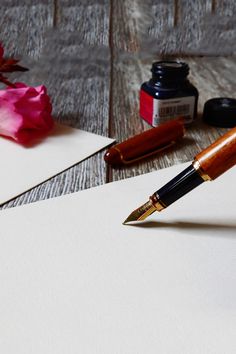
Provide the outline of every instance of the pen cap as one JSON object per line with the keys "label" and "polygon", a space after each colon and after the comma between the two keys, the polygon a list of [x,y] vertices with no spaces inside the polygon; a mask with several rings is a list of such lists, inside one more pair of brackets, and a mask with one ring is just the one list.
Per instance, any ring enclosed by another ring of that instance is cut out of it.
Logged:
{"label": "pen cap", "polygon": [[203,120],[207,123],[214,126],[221,127],[232,127],[236,126],[236,99],[230,98],[214,98],[207,101],[204,106],[203,115]]}
{"label": "pen cap", "polygon": [[163,124],[155,128],[150,129],[142,133],[132,137],[127,140],[112,147],[107,151],[104,157],[106,162],[112,165],[116,165],[128,164],[154,154],[163,149],[168,147],[171,144],[182,137],[184,134],[184,124],[182,119],[176,119]]}

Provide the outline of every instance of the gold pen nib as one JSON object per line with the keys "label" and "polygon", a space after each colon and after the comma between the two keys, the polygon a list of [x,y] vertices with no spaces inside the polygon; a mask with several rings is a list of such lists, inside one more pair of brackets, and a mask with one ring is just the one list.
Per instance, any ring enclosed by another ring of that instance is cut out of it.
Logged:
{"label": "gold pen nib", "polygon": [[150,200],[144,204],[140,207],[133,211],[123,223],[124,224],[128,223],[128,222],[145,220],[146,218],[157,210],[154,206]]}

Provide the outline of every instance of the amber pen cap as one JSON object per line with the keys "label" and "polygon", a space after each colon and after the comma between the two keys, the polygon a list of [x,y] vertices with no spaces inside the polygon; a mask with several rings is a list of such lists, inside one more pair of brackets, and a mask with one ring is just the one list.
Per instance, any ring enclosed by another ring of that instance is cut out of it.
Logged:
{"label": "amber pen cap", "polygon": [[104,157],[105,161],[109,164],[115,166],[119,166],[131,164],[142,159],[146,158],[159,152],[171,146],[178,140],[183,137],[185,131],[183,118],[178,118],[146,131],[130,138],[125,141],[111,147],[106,153]]}

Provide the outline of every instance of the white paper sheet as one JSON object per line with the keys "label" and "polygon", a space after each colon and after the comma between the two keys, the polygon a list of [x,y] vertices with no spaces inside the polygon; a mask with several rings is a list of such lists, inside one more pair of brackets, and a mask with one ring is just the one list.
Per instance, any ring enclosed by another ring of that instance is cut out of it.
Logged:
{"label": "white paper sheet", "polygon": [[113,142],[114,140],[77,129],[60,125],[56,125],[53,133],[40,143],[30,148],[26,148],[9,140],[0,137],[0,159],[1,163],[0,168],[0,205],[7,201],[30,189],[90,156]]}
{"label": "white paper sheet", "polygon": [[0,243],[0,352],[6,354],[109,354],[113,353],[122,354],[232,354],[236,352],[236,192],[235,186],[236,167],[214,182],[206,182],[163,212],[154,214],[139,226],[126,226],[121,223],[131,211],[145,201],[147,197],[184,167],[179,165],[168,169],[119,182],[109,184],[74,194],[0,212],[1,233]]}

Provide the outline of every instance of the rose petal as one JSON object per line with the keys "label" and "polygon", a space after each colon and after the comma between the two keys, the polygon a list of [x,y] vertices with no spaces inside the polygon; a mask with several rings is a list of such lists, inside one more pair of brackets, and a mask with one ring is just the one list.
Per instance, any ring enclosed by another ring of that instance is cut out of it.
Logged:
{"label": "rose petal", "polygon": [[15,135],[22,125],[23,121],[23,119],[21,115],[17,114],[14,110],[14,108],[9,102],[5,101],[1,101],[0,108],[0,134],[3,135],[14,138]]}
{"label": "rose petal", "polygon": [[17,83],[15,88],[9,88],[5,90],[0,90],[0,134],[10,137],[21,143],[27,143],[31,140],[40,135],[46,134],[52,128],[54,123],[51,114],[52,108],[49,97],[45,86],[41,85],[37,87],[32,87],[28,86],[23,83]]}

